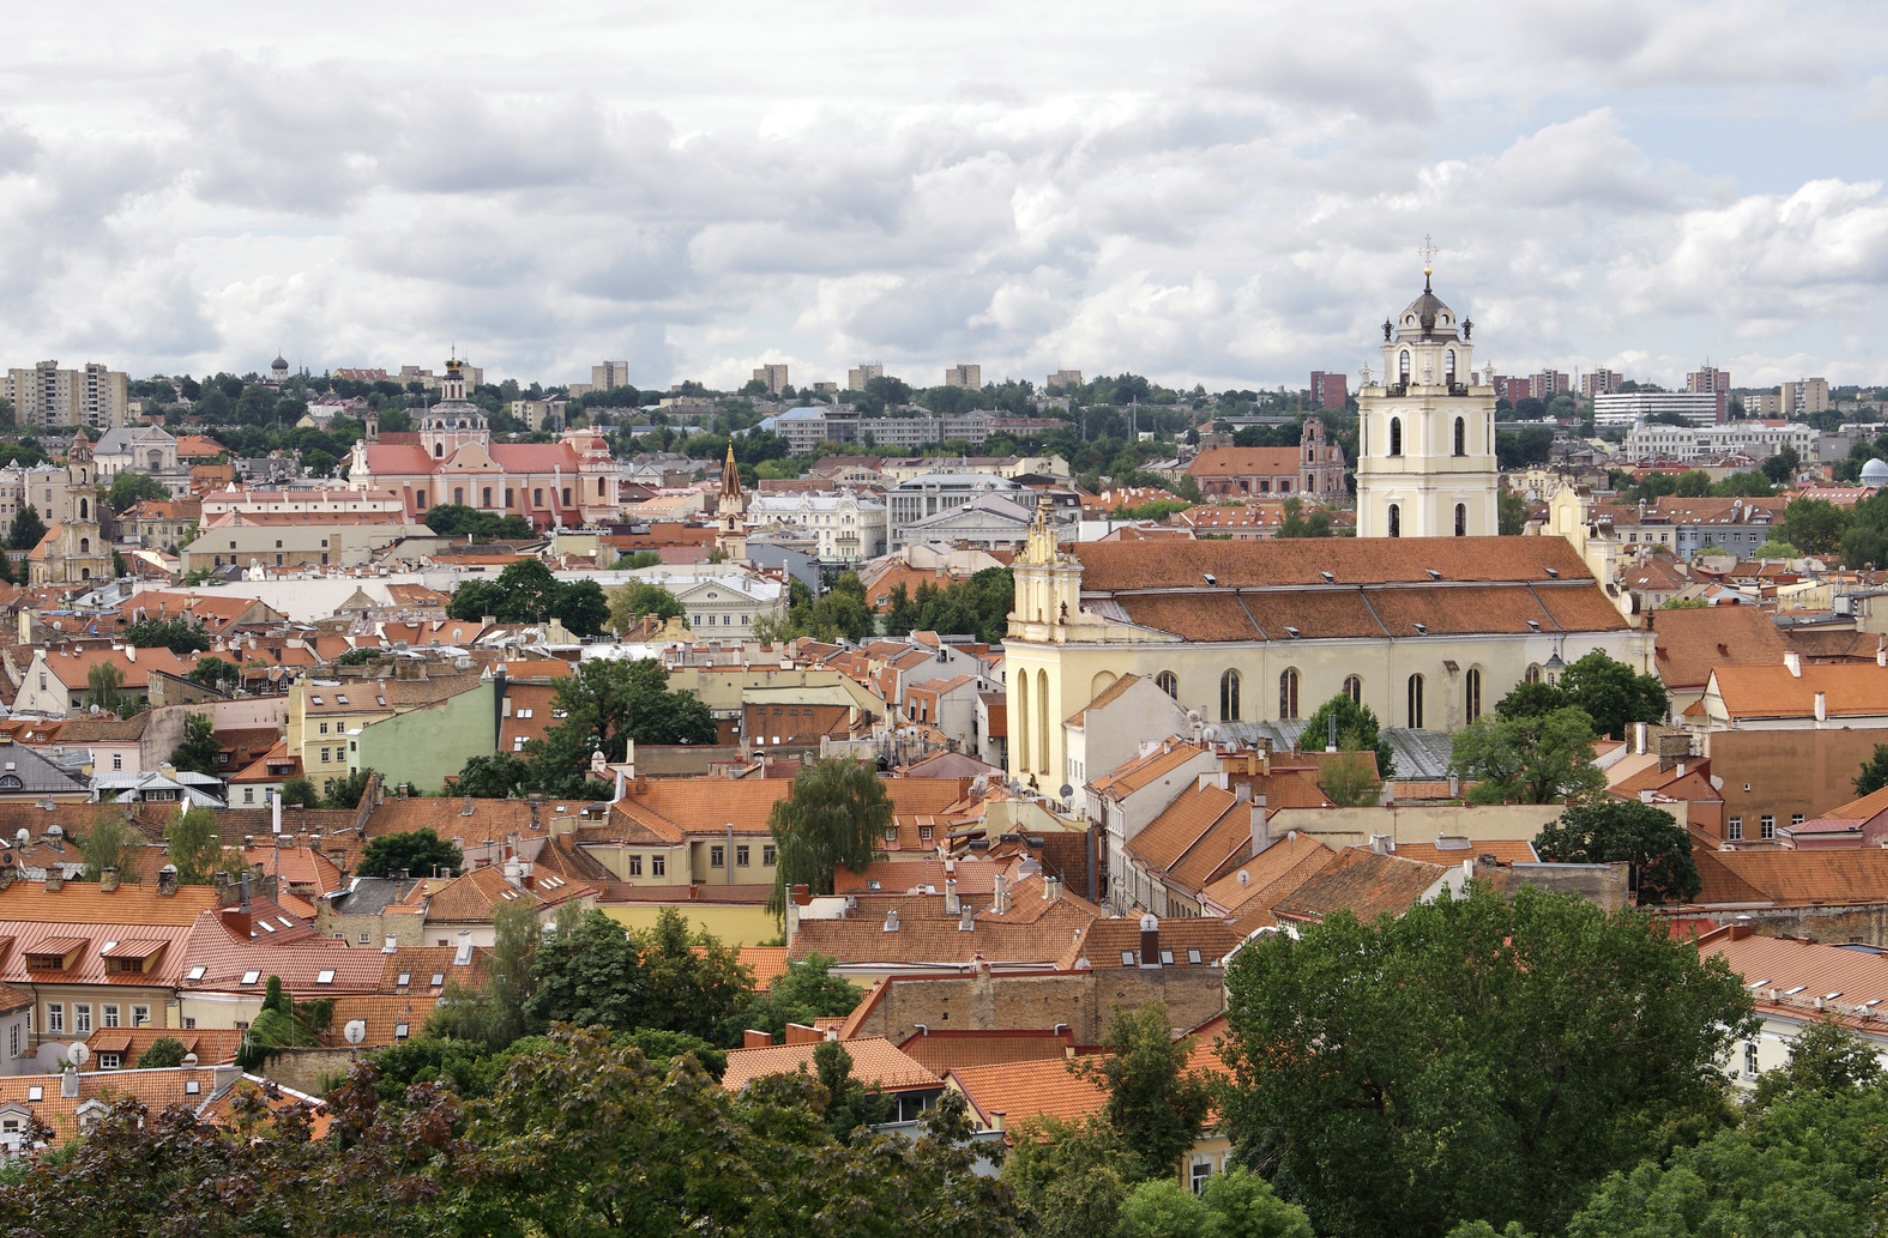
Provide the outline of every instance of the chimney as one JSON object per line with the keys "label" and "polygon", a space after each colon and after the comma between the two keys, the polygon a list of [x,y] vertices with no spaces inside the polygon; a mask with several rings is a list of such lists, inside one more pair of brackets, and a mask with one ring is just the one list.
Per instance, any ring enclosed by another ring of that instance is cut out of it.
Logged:
{"label": "chimney", "polygon": [[279,838],[282,833],[282,797],[278,791],[270,795],[272,811],[272,833]]}
{"label": "chimney", "polygon": [[1879,667],[1888,667],[1888,636],[1880,636],[1878,640],[1878,647],[1876,653],[1876,662]]}
{"label": "chimney", "polygon": [[462,817],[469,817],[474,815],[474,811],[473,799],[469,795],[464,798],[462,810],[458,815]]}
{"label": "chimney", "polygon": [[16,877],[16,868],[10,859],[0,865],[0,891],[11,887]]}
{"label": "chimney", "polygon": [[62,867],[55,863],[47,867],[44,888],[47,893],[56,893],[62,889],[64,878]]}
{"label": "chimney", "polygon": [[944,884],[944,910],[947,915],[957,915],[961,908],[961,901],[959,896],[957,882],[953,877],[947,877]]}
{"label": "chimney", "polygon": [[1451,799],[1460,799],[1462,793],[1459,773],[1451,771],[1448,778],[1448,794]]}
{"label": "chimney", "polygon": [[115,866],[106,866],[101,868],[99,878],[99,888],[101,893],[109,893],[114,892],[118,889],[120,878],[120,869]]}
{"label": "chimney", "polygon": [[469,966],[471,961],[473,948],[470,930],[463,929],[458,932],[454,961],[454,966],[459,967]]}
{"label": "chimney", "polygon": [[1789,650],[1784,653],[1784,663],[1792,677],[1801,678],[1801,661],[1800,654],[1794,650]]}
{"label": "chimney", "polygon": [[1006,1111],[997,1110],[991,1112],[990,1123],[990,1129],[999,1133],[1004,1132],[1006,1124]]}
{"label": "chimney", "polygon": [[1817,691],[1814,695],[1814,718],[1820,723],[1828,720],[1826,695],[1824,691]]}
{"label": "chimney", "polygon": [[883,930],[888,933],[899,931],[899,917],[897,907],[887,909]]}
{"label": "chimney", "polygon": [[1632,750],[1634,754],[1646,754],[1648,746],[1648,724],[1644,722],[1636,722],[1634,726],[1634,744]]}
{"label": "chimney", "polygon": [[1261,853],[1271,845],[1268,816],[1266,811],[1267,797],[1260,795],[1255,795],[1249,808],[1251,849],[1254,855]]}
{"label": "chimney", "polygon": [[1369,840],[1371,853],[1378,855],[1390,855],[1394,850],[1394,844],[1390,836],[1386,834],[1371,834]]}
{"label": "chimney", "polygon": [[384,942],[382,950],[382,954],[395,954],[398,948],[396,936],[389,935],[384,937]]}
{"label": "chimney", "polygon": [[968,932],[974,931],[974,912],[972,907],[966,905],[959,908],[959,921],[958,925],[959,931]]}
{"label": "chimney", "polygon": [[165,864],[157,872],[157,892],[159,896],[172,896],[177,893],[179,881],[178,870],[173,864]]}
{"label": "chimney", "polygon": [[61,1098],[66,1099],[77,1099],[79,1095],[79,1088],[80,1076],[76,1066],[67,1066],[61,1073]]}
{"label": "chimney", "polygon": [[1008,884],[1005,874],[999,873],[993,876],[993,894],[992,909],[999,915],[1006,914],[1010,908]]}
{"label": "chimney", "polygon": [[1060,898],[1062,890],[1062,883],[1061,878],[1044,873],[1043,882],[1043,897],[1045,901],[1053,901]]}
{"label": "chimney", "polygon": [[771,1047],[773,1043],[771,1034],[764,1030],[747,1029],[743,1030],[743,1048]]}
{"label": "chimney", "polygon": [[1145,967],[1160,967],[1159,938],[1159,919],[1150,913],[1142,916],[1140,922],[1140,966]]}
{"label": "chimney", "polygon": [[235,1065],[218,1065],[212,1067],[213,1077],[213,1096],[220,1096],[235,1084],[243,1075],[242,1067]]}

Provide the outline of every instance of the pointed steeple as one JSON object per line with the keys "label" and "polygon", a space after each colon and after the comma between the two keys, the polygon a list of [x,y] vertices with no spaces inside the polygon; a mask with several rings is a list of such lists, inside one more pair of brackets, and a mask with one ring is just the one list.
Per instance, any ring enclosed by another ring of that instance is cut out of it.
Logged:
{"label": "pointed steeple", "polygon": [[731,438],[730,438],[724,463],[721,481],[721,495],[724,500],[732,499],[738,503],[743,497],[739,473]]}

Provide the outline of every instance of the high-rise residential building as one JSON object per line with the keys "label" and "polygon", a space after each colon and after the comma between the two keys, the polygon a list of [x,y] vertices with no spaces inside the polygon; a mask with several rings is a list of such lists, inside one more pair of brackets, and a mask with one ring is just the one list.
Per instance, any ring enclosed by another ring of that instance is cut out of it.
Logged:
{"label": "high-rise residential building", "polygon": [[1330,373],[1322,371],[1312,371],[1309,387],[1311,402],[1318,407],[1326,409],[1340,409],[1346,407],[1348,400],[1347,376],[1343,373]]}
{"label": "high-rise residential building", "polygon": [[884,377],[883,365],[876,363],[864,363],[848,370],[848,389],[854,391],[863,391],[871,380]]}
{"label": "high-rise residential building", "polygon": [[1826,411],[1830,407],[1829,388],[1826,378],[1806,378],[1791,382],[1786,382],[1780,385],[1779,393],[1782,416],[1804,415]]}
{"label": "high-rise residential building", "polygon": [[594,391],[605,391],[630,385],[627,361],[606,361],[599,365],[592,365],[591,370],[592,375],[591,384]]}
{"label": "high-rise residential building", "polygon": [[762,383],[770,394],[779,396],[789,384],[787,363],[767,363],[752,370],[752,381]]}
{"label": "high-rise residential building", "polygon": [[1618,393],[1623,381],[1622,375],[1607,368],[1600,368],[1583,375],[1581,383],[1581,395],[1589,400],[1600,394]]}
{"label": "high-rise residential building", "polygon": [[1529,378],[1495,375],[1492,383],[1498,400],[1505,400],[1512,406],[1518,405],[1520,401],[1531,397],[1532,383]]}
{"label": "high-rise residential building", "polygon": [[1728,403],[1731,387],[1731,377],[1729,372],[1718,369],[1707,363],[1699,371],[1688,373],[1686,381],[1686,391],[1690,393],[1710,393],[1716,395],[1716,421],[1720,423],[1726,419]]}
{"label": "high-rise residential building", "polygon": [[1690,426],[1718,424],[1722,419],[1718,413],[1720,396],[1710,392],[1640,392],[1602,394],[1594,398],[1594,420],[1597,426],[1617,426],[1630,427],[1659,414],[1677,414]]}
{"label": "high-rise residential building", "polygon": [[1756,392],[1737,397],[1743,402],[1745,416],[1750,419],[1767,419],[1784,417],[1786,410],[1780,393],[1764,392]]}
{"label": "high-rise residential building", "polygon": [[982,386],[980,364],[959,364],[945,368],[943,384],[947,387],[957,387],[980,390]]}
{"label": "high-rise residential building", "polygon": [[1045,387],[1058,387],[1064,389],[1083,386],[1083,375],[1081,370],[1062,369],[1048,375],[1045,382]]}
{"label": "high-rise residential building", "polygon": [[1529,394],[1534,398],[1544,401],[1551,401],[1555,395],[1567,392],[1570,388],[1570,380],[1568,374],[1552,369],[1546,369],[1531,376],[1529,380]]}
{"label": "high-rise residential building", "polygon": [[69,427],[82,425],[102,429],[125,424],[128,416],[128,376],[125,372],[111,371],[101,363],[88,363],[78,370],[60,369],[56,361],[42,361],[31,369],[9,369],[5,383],[5,395],[14,405],[16,424],[23,426]]}

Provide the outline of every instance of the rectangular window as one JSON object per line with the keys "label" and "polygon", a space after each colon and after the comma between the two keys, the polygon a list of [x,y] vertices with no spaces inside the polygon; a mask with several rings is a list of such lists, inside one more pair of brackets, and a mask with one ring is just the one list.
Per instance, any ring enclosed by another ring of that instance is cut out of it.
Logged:
{"label": "rectangular window", "polygon": [[247,804],[254,802],[254,787],[244,787],[244,802]]}
{"label": "rectangular window", "polygon": [[1210,1160],[1194,1160],[1189,1167],[1189,1182],[1190,1188],[1195,1195],[1202,1195],[1206,1185],[1212,1174],[1212,1166]]}
{"label": "rectangular window", "polygon": [[774,845],[768,844],[762,847],[762,860],[763,866],[772,867],[776,865],[777,859],[777,849]]}
{"label": "rectangular window", "polygon": [[123,767],[123,755],[119,753],[114,753],[112,759],[112,767],[114,771],[122,771]]}
{"label": "rectangular window", "polygon": [[710,847],[710,867],[715,868],[721,868],[725,866],[725,846],[715,845]]}
{"label": "rectangular window", "polygon": [[74,1030],[76,1034],[87,1035],[93,1030],[92,1023],[92,1007],[88,1004],[74,1004]]}
{"label": "rectangular window", "polygon": [[330,763],[330,749],[326,747],[320,748],[320,763]]}
{"label": "rectangular window", "polygon": [[329,734],[330,723],[324,721],[319,724],[319,733],[323,735]]}
{"label": "rectangular window", "polygon": [[1753,1079],[1759,1075],[1759,1066],[1758,1045],[1756,1041],[1746,1041],[1744,1047],[1744,1073],[1746,1078]]}
{"label": "rectangular window", "polygon": [[150,1007],[146,1005],[132,1005],[131,1010],[131,1026],[136,1027],[148,1026],[150,1020]]}
{"label": "rectangular window", "polygon": [[737,845],[735,852],[736,858],[737,867],[749,867],[751,863],[751,848],[747,845]]}
{"label": "rectangular window", "polygon": [[1741,815],[1734,815],[1729,818],[1727,828],[1727,841],[1743,841],[1743,823]]}
{"label": "rectangular window", "polygon": [[639,877],[643,875],[643,860],[640,854],[631,854],[626,859],[626,871],[629,877]]}
{"label": "rectangular window", "polygon": [[120,1007],[115,1004],[107,1004],[102,1007],[102,1026],[106,1028],[115,1028],[119,1027]]}
{"label": "rectangular window", "polygon": [[1775,838],[1775,816],[1770,814],[1765,814],[1760,817],[1760,839],[1769,840]]}
{"label": "rectangular window", "polygon": [[121,1055],[117,1053],[100,1053],[98,1060],[100,1070],[118,1070],[121,1065]]}
{"label": "rectangular window", "polygon": [[1800,813],[1796,813],[1791,815],[1791,822],[1792,826],[1800,826],[1804,821],[1804,814]]}
{"label": "rectangular window", "polygon": [[651,876],[661,877],[666,875],[666,857],[661,855],[651,856]]}

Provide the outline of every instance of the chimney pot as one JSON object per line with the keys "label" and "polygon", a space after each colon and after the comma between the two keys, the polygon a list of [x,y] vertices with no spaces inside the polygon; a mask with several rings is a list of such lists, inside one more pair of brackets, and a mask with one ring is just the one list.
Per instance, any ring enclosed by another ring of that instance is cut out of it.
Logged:
{"label": "chimney pot", "polygon": [[46,893],[52,893],[58,892],[62,889],[64,878],[62,868],[55,863],[47,868],[44,886]]}
{"label": "chimney pot", "polygon": [[161,896],[172,896],[177,893],[179,878],[177,867],[170,864],[165,864],[158,870],[157,879],[157,893]]}
{"label": "chimney pot", "polygon": [[100,869],[99,885],[101,893],[109,893],[114,892],[118,889],[120,878],[120,869],[115,866],[106,866]]}

